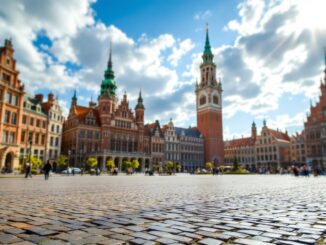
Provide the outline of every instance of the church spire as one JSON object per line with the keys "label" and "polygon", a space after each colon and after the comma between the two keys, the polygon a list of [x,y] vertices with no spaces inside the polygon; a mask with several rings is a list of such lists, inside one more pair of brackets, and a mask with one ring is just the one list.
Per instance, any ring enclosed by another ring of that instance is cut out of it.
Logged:
{"label": "church spire", "polygon": [[116,87],[117,89],[116,83],[114,79],[115,78],[113,69],[112,68],[112,45],[110,42],[109,60],[108,58],[107,67],[104,74],[104,79],[101,84],[100,96],[115,96],[116,92]]}
{"label": "church spire", "polygon": [[108,69],[111,69],[112,71],[112,44],[110,41],[110,45],[109,58],[107,65]]}
{"label": "church spire", "polygon": [[143,103],[143,99],[141,93],[141,89],[139,92],[138,102],[135,108],[136,109],[145,109]]}
{"label": "church spire", "polygon": [[204,64],[205,63],[213,63],[213,56],[214,58],[212,51],[211,52],[211,47],[209,39],[209,36],[208,23],[206,23],[206,37],[204,51],[202,56]]}

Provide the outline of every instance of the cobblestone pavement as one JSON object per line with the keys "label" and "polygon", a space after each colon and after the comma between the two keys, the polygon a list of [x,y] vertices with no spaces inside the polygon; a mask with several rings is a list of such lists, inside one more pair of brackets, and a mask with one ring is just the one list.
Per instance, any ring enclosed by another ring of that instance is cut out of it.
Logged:
{"label": "cobblestone pavement", "polygon": [[35,176],[31,179],[17,178],[0,178],[0,244],[17,244],[21,245],[36,244],[210,244],[251,244],[255,245],[266,244],[323,244],[326,240],[326,177],[297,178],[290,176],[192,176],[183,175],[179,176],[76,176],[52,177],[47,181]]}

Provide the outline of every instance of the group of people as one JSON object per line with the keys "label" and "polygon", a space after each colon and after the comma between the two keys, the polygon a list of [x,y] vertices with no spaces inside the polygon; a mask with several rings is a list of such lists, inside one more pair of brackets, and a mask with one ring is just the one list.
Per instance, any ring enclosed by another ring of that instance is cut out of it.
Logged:
{"label": "group of people", "polygon": [[[47,162],[43,167],[42,169],[44,174],[45,180],[48,180],[49,179],[50,171],[52,170],[52,166],[48,160]],[[30,178],[28,177],[32,178],[32,164],[28,162],[27,162],[25,166],[25,178]]]}

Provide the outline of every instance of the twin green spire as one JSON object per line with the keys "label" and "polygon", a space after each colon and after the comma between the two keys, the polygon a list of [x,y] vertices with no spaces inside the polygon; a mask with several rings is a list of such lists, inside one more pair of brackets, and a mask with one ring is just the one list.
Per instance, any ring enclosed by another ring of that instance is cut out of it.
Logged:
{"label": "twin green spire", "polygon": [[211,64],[215,63],[213,61],[214,56],[211,50],[211,47],[209,39],[208,27],[208,23],[206,23],[206,38],[204,50],[202,57],[203,59],[203,63],[206,64]]}
{"label": "twin green spire", "polygon": [[112,68],[112,49],[110,44],[110,50],[109,59],[107,64],[107,68],[105,71],[104,75],[104,79],[101,84],[100,96],[108,96],[108,97],[117,95],[116,94],[116,87],[117,89],[116,83],[114,79],[115,78],[113,69]]}

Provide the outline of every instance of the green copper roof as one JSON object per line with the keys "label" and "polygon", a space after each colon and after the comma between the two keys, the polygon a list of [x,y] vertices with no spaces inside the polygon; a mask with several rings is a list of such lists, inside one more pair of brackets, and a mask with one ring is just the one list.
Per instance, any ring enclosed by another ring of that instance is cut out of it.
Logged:
{"label": "green copper roof", "polygon": [[214,55],[213,54],[211,50],[211,48],[209,38],[208,28],[208,24],[206,24],[206,37],[204,51],[202,56],[203,60],[203,63],[206,64],[210,63],[214,63],[213,60]]}
{"label": "green copper roof", "polygon": [[111,47],[110,49],[110,53],[108,62],[107,67],[104,74],[104,79],[101,84],[101,87],[100,96],[105,95],[109,96],[112,95],[116,95],[116,87],[117,89],[116,83],[114,79],[115,78],[113,69],[112,68],[112,56]]}
{"label": "green copper roof", "polygon": [[139,95],[138,102],[135,108],[136,109],[145,109],[143,103],[143,99],[141,94],[141,90],[139,93]]}

